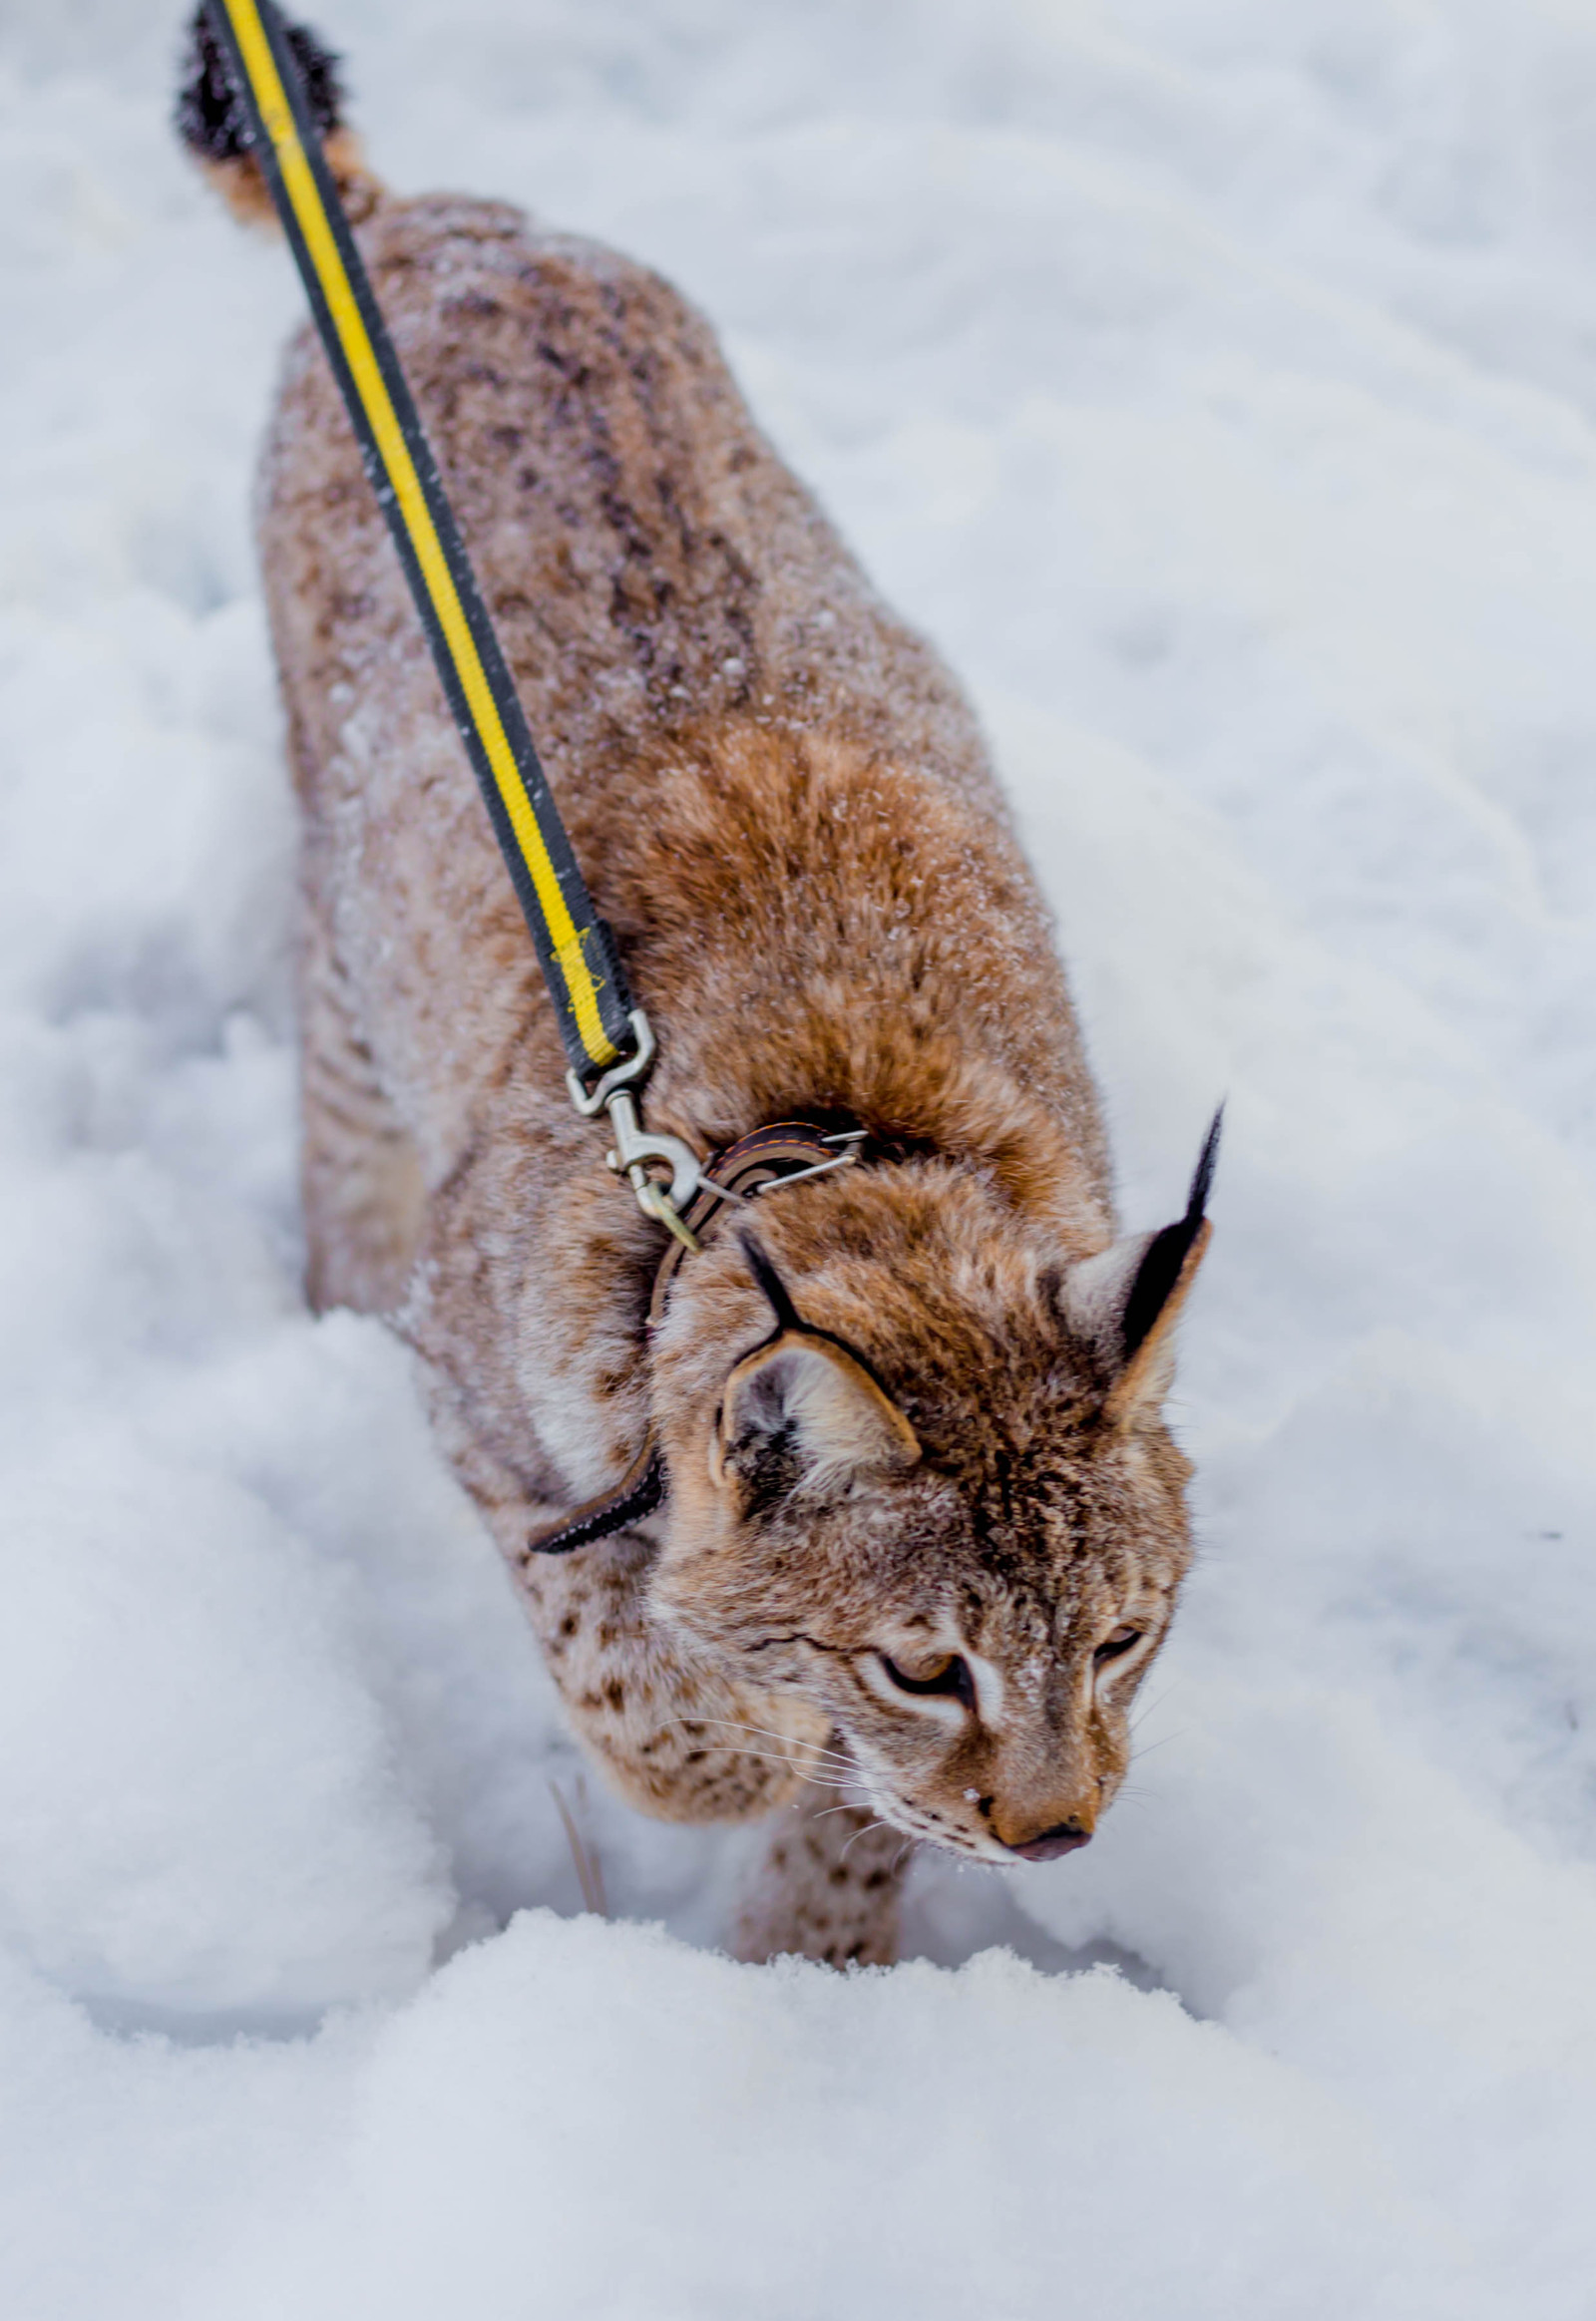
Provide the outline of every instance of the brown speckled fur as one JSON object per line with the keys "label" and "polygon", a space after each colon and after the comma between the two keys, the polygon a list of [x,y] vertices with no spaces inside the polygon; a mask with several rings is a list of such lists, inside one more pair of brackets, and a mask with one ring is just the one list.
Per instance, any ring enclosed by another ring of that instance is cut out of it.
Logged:
{"label": "brown speckled fur", "polygon": [[[745,1819],[789,1804],[736,1937],[744,1956],[891,1957],[905,1835],[990,1861],[1067,1820],[1087,1832],[1127,1762],[1125,1709],[1167,1625],[1188,1556],[1183,1461],[1158,1418],[1168,1335],[1123,1378],[1069,1274],[1114,1237],[1104,1138],[1047,919],[962,697],[935,655],[884,608],[818,510],[755,430],[705,326],[668,285],[630,261],[485,200],[372,198],[360,237],[579,855],[661,1041],[646,1115],[706,1150],[781,1117],[856,1117],[897,1155],[763,1202],[755,1221],[806,1322],[848,1341],[864,1368],[815,1348],[727,1382],[772,1323],[732,1232],[686,1262],[651,1346],[641,1325],[661,1237],[601,1165],[604,1131],[572,1114],[551,1006],[338,398],[308,330],[292,346],[262,468],[259,536],[304,826],[304,1179],[312,1298],[394,1313],[423,1358],[440,1436],[509,1558],[577,1730],[626,1797],[666,1819]],[[653,1523],[561,1560],[526,1555],[528,1531],[620,1474],[652,1419],[667,1453],[672,1496]],[[964,1656],[977,1703],[896,1691],[881,1654],[913,1672]],[[1096,1664],[1101,1641],[1128,1621],[1147,1633],[1123,1663]]]}

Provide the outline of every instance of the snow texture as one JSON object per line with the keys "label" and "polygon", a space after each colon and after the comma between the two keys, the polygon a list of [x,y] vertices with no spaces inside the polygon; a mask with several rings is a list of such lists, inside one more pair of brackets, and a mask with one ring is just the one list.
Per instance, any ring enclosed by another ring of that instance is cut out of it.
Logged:
{"label": "snow texture", "polygon": [[[884,1976],[740,1969],[714,1954],[740,1841],[644,1824],[583,1775],[495,1555],[431,1449],[403,1356],[376,1324],[301,1304],[286,952],[293,836],[247,517],[252,450],[298,290],[283,251],[237,233],[168,138],[178,24],[135,0],[13,0],[0,31],[0,253],[6,312],[0,556],[0,2311],[19,2320],[831,2321],[1102,2315],[1104,2321],[1587,2321],[1596,2291],[1596,1460],[1592,1328],[1596,1270],[1596,4],[1571,0],[325,0],[376,162],[393,183],[513,196],[659,264],[715,319],[760,415],[900,604],[973,685],[1058,911],[1113,1124],[1128,1226],[1174,1215],[1212,1102],[1230,1097],[1212,1256],[1187,1321],[1178,1419],[1198,1463],[1203,1553],[1141,1728],[1144,1762],[1088,1853],[1008,1877],[921,1865],[912,1964]],[[612,1923],[584,1915],[561,1800],[602,1869]]]}

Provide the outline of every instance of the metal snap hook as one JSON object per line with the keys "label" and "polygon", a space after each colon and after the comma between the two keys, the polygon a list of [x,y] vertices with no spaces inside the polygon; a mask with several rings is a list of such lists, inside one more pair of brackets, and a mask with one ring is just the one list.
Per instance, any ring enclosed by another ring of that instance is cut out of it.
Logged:
{"label": "metal snap hook", "polygon": [[[605,1158],[610,1170],[626,1176],[641,1209],[691,1250],[701,1247],[682,1215],[703,1181],[703,1163],[682,1138],[644,1131],[636,1104],[640,1087],[656,1056],[656,1043],[645,1013],[639,1008],[628,1016],[636,1045],[634,1054],[606,1070],[591,1090],[573,1069],[566,1075],[574,1108],[589,1119],[606,1110],[615,1145]],[[669,1191],[650,1174],[650,1163],[670,1170]]]}

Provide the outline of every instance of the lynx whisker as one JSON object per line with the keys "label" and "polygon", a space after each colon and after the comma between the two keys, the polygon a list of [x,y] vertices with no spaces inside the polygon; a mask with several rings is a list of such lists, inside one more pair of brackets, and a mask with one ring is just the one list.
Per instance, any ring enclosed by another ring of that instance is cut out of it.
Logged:
{"label": "lynx whisker", "polygon": [[845,1843],[838,1858],[840,1863],[845,1861],[850,1850],[864,1836],[877,1829],[890,1829],[892,1825],[877,1817],[870,1820]]}
{"label": "lynx whisker", "polygon": [[786,1743],[822,1762],[851,1771],[857,1771],[853,1758],[845,1753],[828,1747],[794,1741],[792,1737],[777,1731],[734,1720],[695,1717],[672,1720],[675,1724],[687,1724],[741,1733]]}
{"label": "lynx whisker", "polygon": [[1170,1685],[1157,1695],[1155,1699],[1140,1704],[1128,1721],[1133,1732],[1138,1731],[1144,1722],[1170,1699],[1179,1687]]}
{"label": "lynx whisker", "polygon": [[800,1768],[788,1757],[772,1751],[740,1747],[733,1752],[739,1756],[779,1764],[794,1775],[805,1779],[808,1785],[840,1791],[852,1790],[854,1783],[829,1774],[803,1775]]}
{"label": "lynx whisker", "polygon": [[726,1743],[724,1752],[737,1758],[780,1765],[805,1787],[830,1791],[844,1797],[853,1797],[857,1792],[858,1784],[853,1779],[828,1771],[808,1774],[790,1758],[778,1752]]}

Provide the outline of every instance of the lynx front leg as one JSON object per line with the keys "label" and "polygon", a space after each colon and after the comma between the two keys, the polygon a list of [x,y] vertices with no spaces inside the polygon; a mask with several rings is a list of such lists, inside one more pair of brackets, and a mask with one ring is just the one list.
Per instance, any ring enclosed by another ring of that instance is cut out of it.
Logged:
{"label": "lynx front leg", "polygon": [[863,1808],[838,1803],[834,1789],[809,1782],[794,1806],[774,1816],[769,1847],[747,1894],[733,1934],[733,1955],[754,1964],[792,1953],[836,1967],[893,1964],[897,1956],[901,1895],[914,1843]]}

